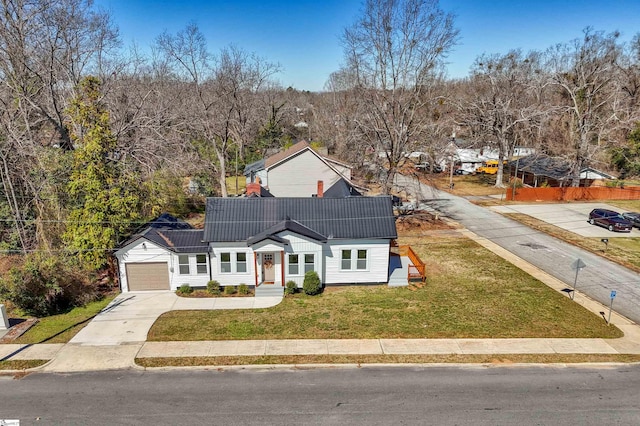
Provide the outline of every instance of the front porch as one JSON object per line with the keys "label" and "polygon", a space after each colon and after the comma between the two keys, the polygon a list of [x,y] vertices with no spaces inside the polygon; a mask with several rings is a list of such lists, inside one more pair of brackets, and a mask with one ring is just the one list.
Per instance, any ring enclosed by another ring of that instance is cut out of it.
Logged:
{"label": "front porch", "polygon": [[393,287],[407,286],[412,282],[426,282],[426,269],[425,264],[413,250],[410,246],[406,245],[401,246],[393,245],[389,257],[389,277],[388,286]]}

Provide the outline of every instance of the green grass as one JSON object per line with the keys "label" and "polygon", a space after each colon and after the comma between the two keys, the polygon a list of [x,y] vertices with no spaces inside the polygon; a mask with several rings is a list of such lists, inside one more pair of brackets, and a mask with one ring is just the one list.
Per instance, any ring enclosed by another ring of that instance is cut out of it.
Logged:
{"label": "green grass", "polygon": [[596,363],[608,362],[623,363],[635,363],[640,362],[640,355],[600,354],[533,354],[467,355],[447,354],[445,355],[303,355],[281,356],[241,356],[227,357],[223,356],[213,357],[136,358],[136,364],[143,367],[169,367],[216,366],[292,364],[366,364],[389,363],[472,363],[503,365],[515,363]]}
{"label": "green grass", "polygon": [[4,361],[0,361],[0,370],[24,370],[37,367],[42,365],[48,362],[48,360],[6,360]]}
{"label": "green grass", "polygon": [[237,184],[238,190],[236,191],[236,176],[230,176],[226,178],[226,183],[227,191],[229,195],[237,195],[242,194],[246,186],[246,180],[245,176],[241,175],[237,177]]}
{"label": "green grass", "polygon": [[307,296],[300,294],[285,298],[281,304],[270,309],[218,311],[174,311],[162,315],[149,332],[148,340],[156,341],[255,339],[443,338],[572,337],[619,337],[623,335],[616,327],[607,327],[603,320],[474,242],[462,237],[417,238],[402,238],[400,244],[410,244],[426,262],[429,273],[426,285],[420,288],[389,288],[385,286],[359,286],[330,288],[319,296]]}
{"label": "green grass", "polygon": [[98,313],[113,299],[113,296],[106,297],[101,300],[90,303],[83,307],[77,307],[66,313],[43,318],[26,332],[12,343],[25,344],[50,343],[66,343],[76,334]]}

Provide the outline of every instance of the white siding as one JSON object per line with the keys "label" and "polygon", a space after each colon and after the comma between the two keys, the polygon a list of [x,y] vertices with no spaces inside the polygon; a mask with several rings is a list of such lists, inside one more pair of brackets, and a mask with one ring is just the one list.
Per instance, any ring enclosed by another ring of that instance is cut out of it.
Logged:
{"label": "white siding", "polygon": [[307,150],[279,164],[268,171],[268,190],[276,197],[310,197],[317,192],[317,182],[322,179],[325,192],[341,177],[336,172],[320,159],[312,152]]}
{"label": "white siding", "polygon": [[[278,234],[279,236],[287,239],[290,243],[285,252],[285,282],[292,280],[301,288],[304,280],[304,254],[314,254],[314,269],[318,274],[322,283],[324,279],[324,270],[323,243],[308,239],[297,234],[286,231]],[[298,274],[292,275],[289,274],[289,254],[299,254],[299,269]]]}
{"label": "white siding", "polygon": [[[250,286],[255,285],[254,252],[242,242],[235,242],[233,243],[210,243],[211,253],[211,265],[212,279],[218,281],[222,286],[229,285],[233,285],[246,284]],[[246,253],[247,272],[236,272],[236,253],[240,252]],[[221,253],[231,253],[231,273],[225,273],[221,272]]]}
{"label": "white siding", "polygon": [[[388,283],[389,254],[389,240],[349,240],[347,241],[330,241],[325,249],[325,278],[324,283],[329,285],[334,284],[365,283]],[[367,250],[367,266],[366,270],[341,270],[341,260],[342,250]]]}
{"label": "white siding", "polygon": [[171,290],[175,290],[181,285],[186,283],[194,287],[206,286],[209,279],[209,274],[197,274],[196,261],[196,254],[189,254],[190,266],[190,275],[179,275],[178,255],[145,239],[140,239],[122,248],[115,253],[118,260],[121,289],[122,292],[129,292],[125,266],[126,263],[147,263],[166,262],[168,267],[170,286]]}

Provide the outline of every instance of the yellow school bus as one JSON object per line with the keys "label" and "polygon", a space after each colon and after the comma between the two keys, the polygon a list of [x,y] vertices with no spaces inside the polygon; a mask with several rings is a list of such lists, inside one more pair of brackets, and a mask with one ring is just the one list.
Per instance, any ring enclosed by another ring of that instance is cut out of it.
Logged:
{"label": "yellow school bus", "polygon": [[[482,163],[484,164],[476,170],[480,173],[491,174],[497,174],[498,170],[498,166],[499,164],[498,160],[488,160]],[[503,163],[505,166],[507,163],[505,160]]]}

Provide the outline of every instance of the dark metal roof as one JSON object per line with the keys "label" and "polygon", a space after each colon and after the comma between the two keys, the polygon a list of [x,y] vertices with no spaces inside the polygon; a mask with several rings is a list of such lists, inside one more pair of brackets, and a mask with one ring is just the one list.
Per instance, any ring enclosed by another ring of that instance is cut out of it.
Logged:
{"label": "dark metal roof", "polygon": [[288,230],[297,234],[305,236],[317,241],[324,242],[328,241],[326,237],[293,220],[284,220],[256,235],[247,240],[247,245],[252,245],[263,240],[268,239],[283,243],[288,243],[288,241],[277,236],[276,234],[285,230]]}
{"label": "dark metal roof", "polygon": [[178,253],[206,253],[208,245],[203,239],[204,231],[202,230],[190,229],[192,230],[151,230],[143,236],[157,244]]}
{"label": "dark metal roof", "polygon": [[203,237],[204,231],[195,229],[188,223],[174,217],[168,213],[164,213],[147,223],[140,231],[118,246],[123,247],[142,238],[146,239],[160,246],[179,253],[203,253],[207,251],[208,244],[203,241]]}
{"label": "dark metal roof", "polygon": [[337,198],[353,196],[361,196],[362,194],[355,189],[353,185],[352,185],[344,179],[341,178],[325,192],[323,196],[329,198]]}
{"label": "dark metal roof", "polygon": [[397,236],[391,198],[387,196],[375,197],[313,198],[207,198],[204,241],[245,241],[264,232],[283,221],[291,220],[328,239],[393,239]]}
{"label": "dark metal roof", "polygon": [[543,176],[558,180],[562,180],[569,177],[571,170],[571,166],[569,162],[559,157],[551,157],[544,154],[535,154],[519,158],[508,163],[511,168],[517,167],[519,172],[529,172],[536,176]]}

